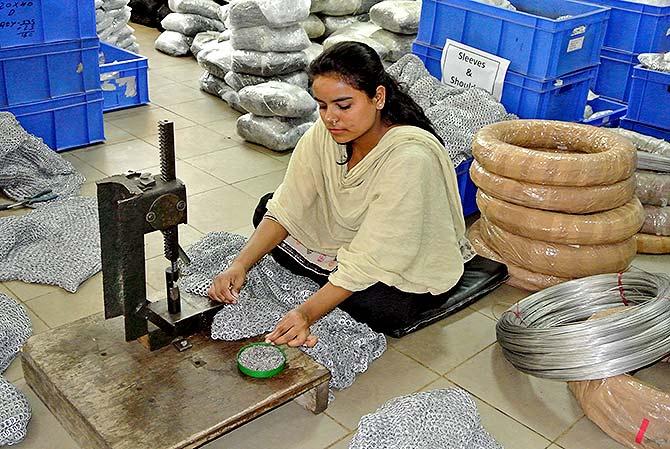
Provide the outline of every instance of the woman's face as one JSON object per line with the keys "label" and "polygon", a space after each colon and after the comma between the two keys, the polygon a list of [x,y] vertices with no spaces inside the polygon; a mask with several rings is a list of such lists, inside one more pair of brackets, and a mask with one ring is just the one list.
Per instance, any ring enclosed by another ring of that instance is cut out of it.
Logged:
{"label": "woman's face", "polygon": [[314,78],[312,87],[314,96],[318,104],[321,118],[335,141],[339,144],[349,143],[357,139],[373,128],[380,116],[378,95],[370,99],[365,92],[356,89],[337,76],[331,75],[319,75]]}

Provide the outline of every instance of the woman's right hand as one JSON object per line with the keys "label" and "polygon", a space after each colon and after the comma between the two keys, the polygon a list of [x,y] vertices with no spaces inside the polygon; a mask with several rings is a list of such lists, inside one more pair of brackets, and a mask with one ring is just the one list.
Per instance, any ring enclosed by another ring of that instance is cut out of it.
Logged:
{"label": "woman's right hand", "polygon": [[233,262],[225,271],[217,275],[208,291],[208,296],[213,300],[228,304],[236,304],[239,296],[239,292],[246,279],[247,271],[243,265],[237,262]]}

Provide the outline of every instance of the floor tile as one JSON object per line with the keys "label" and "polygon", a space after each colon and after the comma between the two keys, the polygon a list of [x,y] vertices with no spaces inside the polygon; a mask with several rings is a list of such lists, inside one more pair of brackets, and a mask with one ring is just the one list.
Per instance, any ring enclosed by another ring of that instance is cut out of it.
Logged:
{"label": "floor tile", "polygon": [[634,377],[639,380],[655,387],[663,391],[670,392],[670,363],[664,362],[661,362],[636,372]]}
{"label": "floor tile", "polygon": [[[164,248],[163,243],[163,236],[161,232],[154,232],[149,234],[145,235],[145,258],[148,259],[163,255]],[[188,225],[180,225],[178,229],[179,241],[182,248],[186,249],[194,243],[202,238],[203,234]]]}
{"label": "floor tile", "polygon": [[[185,183],[187,194],[189,196],[228,185],[225,182],[184,161],[177,161],[176,166],[176,177]],[[141,172],[149,172],[153,174],[160,174],[160,166],[153,166],[148,168],[143,168]]]}
{"label": "floor tile", "polygon": [[[198,76],[197,78],[181,81],[180,84],[189,87],[193,89],[202,90],[201,88],[200,77]],[[203,94],[212,95],[208,93],[203,91]]]}
{"label": "floor tile", "polygon": [[632,267],[653,273],[670,273],[670,257],[667,255],[639,255],[632,261]]}
{"label": "floor tile", "polygon": [[222,100],[212,96],[208,96],[197,100],[169,106],[167,109],[187,119],[199,124],[204,124],[209,123],[226,118],[237,118],[238,114],[233,110]]}
{"label": "floor tile", "polygon": [[135,137],[129,133],[114,125],[109,122],[105,121],[104,125],[105,133],[105,143],[110,144],[117,143],[125,141],[134,139]]}
{"label": "floor tile", "polygon": [[373,362],[368,371],[359,375],[353,385],[347,389],[335,392],[335,400],[328,408],[326,413],[351,430],[356,428],[361,417],[366,414],[373,412],[388,400],[395,397],[412,393],[438,378],[437,374],[420,365],[408,357],[389,347],[381,357]]}
{"label": "floor tile", "polygon": [[19,353],[9,366],[4,373],[1,373],[4,378],[10,382],[14,383],[24,377],[22,368],[21,363],[21,356]]}
{"label": "floor tile", "polygon": [[350,443],[355,433],[351,433],[341,440],[334,444],[328,447],[327,449],[348,449],[350,445]]}
{"label": "floor tile", "polygon": [[189,197],[189,224],[197,230],[203,233],[212,232],[229,231],[249,225],[252,221],[253,213],[257,204],[257,200],[243,192],[232,187],[224,187]]}
{"label": "floor tile", "polygon": [[294,402],[290,402],[243,426],[203,447],[209,449],[240,449],[272,447],[274,449],[311,449],[324,448],[346,435],[347,431],[323,413],[315,415]]}
{"label": "floor tile", "polygon": [[259,199],[266,194],[275,191],[282,182],[284,178],[286,170],[282,168],[282,170],[277,171],[235,183],[233,186],[254,197]]}
{"label": "floor tile", "polygon": [[15,295],[6,287],[1,283],[0,284],[0,293],[4,294],[13,298],[17,299],[19,298],[15,298]]}
{"label": "floor tile", "polygon": [[470,307],[496,320],[512,305],[531,294],[531,293],[503,284],[495,290],[472,305]]}
{"label": "floor tile", "polygon": [[78,444],[74,441],[40,399],[26,383],[24,379],[14,383],[27,397],[32,409],[32,417],[27,428],[27,436],[25,440],[14,447],[22,449],[79,449]]}
{"label": "floor tile", "polygon": [[161,69],[150,68],[147,73],[148,75],[148,83],[149,87],[161,87],[170,84],[174,84],[175,81],[161,74]]}
{"label": "floor tile", "polygon": [[416,332],[399,339],[393,339],[390,344],[399,351],[441,374],[446,373],[496,341],[495,322],[490,318],[470,309],[464,309],[456,314]]}
{"label": "floor tile", "polygon": [[184,64],[177,67],[155,70],[155,74],[171,80],[175,82],[185,82],[194,80],[198,80],[204,71],[193,58],[193,64]]}
{"label": "floor tile", "polygon": [[60,287],[50,285],[31,283],[27,283],[20,281],[6,281],[3,285],[13,293],[13,297],[17,298],[24,302],[40,296],[62,290]]}
{"label": "floor tile", "polygon": [[582,417],[566,434],[564,434],[555,442],[566,449],[624,449],[627,447],[620,444],[611,438],[586,417]]}
{"label": "floor tile", "polygon": [[100,171],[107,175],[123,174],[131,170],[136,170],[157,165],[160,161],[160,154],[157,148],[144,141],[139,139],[129,141],[110,145],[102,145],[81,150],[75,155],[80,159]]}
{"label": "floor tile", "polygon": [[236,127],[237,120],[231,117],[229,117],[209,123],[208,122],[205,126],[209,129],[224,136],[234,140],[237,142],[244,142],[243,138],[237,134],[237,125]]}
{"label": "floor tile", "polygon": [[104,119],[106,124],[119,119],[142,114],[149,110],[156,109],[160,109],[160,106],[153,104],[149,103],[144,105],[117,110],[104,113]]}
{"label": "floor tile", "polygon": [[[238,140],[232,139],[215,132],[209,128],[200,125],[182,129],[175,130],[175,146],[177,158],[182,159],[188,159],[219,150],[229,148],[238,144]],[[144,138],[144,140],[153,145],[159,148],[159,142],[158,133]]]}
{"label": "floor tile", "polygon": [[140,111],[131,115],[125,116],[118,119],[111,120],[112,124],[135,136],[140,138],[152,135],[157,134],[158,130],[157,123],[162,120],[168,120],[174,122],[175,129],[186,128],[197,124],[164,108],[158,108],[148,109]]}
{"label": "floor tile", "polygon": [[[471,395],[477,406],[483,427],[494,437],[496,441],[506,448],[521,449],[545,449],[551,442],[493,407],[482,401],[476,397]],[[422,389],[422,391],[430,391],[436,389],[446,389],[455,387],[455,385],[446,379],[442,378]]]}
{"label": "floor tile", "polygon": [[203,170],[230,184],[256,177],[273,172],[286,169],[283,163],[253,150],[237,146],[211,153],[201,156],[188,159],[190,164]]}
{"label": "floor tile", "polygon": [[536,378],[522,373],[505,360],[499,346],[495,343],[445,376],[450,380],[469,391],[484,401],[535,431],[549,440],[553,441],[579,419],[583,416],[581,409],[570,393],[566,383]]}
{"label": "floor tile", "polygon": [[282,162],[287,165],[292,155],[293,151],[291,150],[280,152],[275,151],[259,145],[254,144],[250,142],[244,142],[241,146],[249,149],[253,149],[271,157]]}
{"label": "floor tile", "polygon": [[171,84],[167,84],[159,87],[150,88],[150,98],[152,103],[165,107],[195,100],[200,99],[202,95],[201,91],[179,84],[175,83]]}
{"label": "floor tile", "polygon": [[73,294],[62,290],[45,295],[31,300],[26,303],[29,308],[41,319],[49,326],[53,328],[66,324],[102,311],[104,310],[103,292],[102,283],[102,276],[99,272],[97,275],[88,280],[80,286],[77,292]]}
{"label": "floor tile", "polygon": [[[564,449],[566,448],[562,448],[562,447],[555,444],[553,444],[546,449]],[[587,448],[583,448],[581,449],[585,449]]]}
{"label": "floor tile", "polygon": [[80,196],[85,196],[97,198],[97,184],[95,183],[86,183],[81,186],[79,193]]}
{"label": "floor tile", "polygon": [[98,180],[105,178],[107,175],[93,167],[87,163],[76,157],[74,153],[63,154],[63,158],[69,161],[75,168],[78,171],[85,177],[87,183],[93,183]]}

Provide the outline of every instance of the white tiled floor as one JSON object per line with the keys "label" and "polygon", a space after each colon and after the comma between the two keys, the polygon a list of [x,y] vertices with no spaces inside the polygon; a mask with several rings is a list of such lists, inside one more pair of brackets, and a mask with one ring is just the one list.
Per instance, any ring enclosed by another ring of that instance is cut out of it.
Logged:
{"label": "white tiled floor", "polygon": [[[389,349],[351,388],[336,393],[336,399],[324,414],[314,416],[292,402],[209,444],[208,448],[346,449],[362,414],[371,412],[390,398],[419,391],[458,385],[475,396],[485,428],[508,449],[616,449],[622,447],[610,439],[586,418],[564,383],[542,380],[522,374],[505,361],[495,341],[495,320],[507,306],[526,294],[514,288],[503,286],[476,304],[443,321],[402,339],[389,339]],[[223,102],[196,89],[201,70],[192,58],[173,58],[154,51],[152,43],[158,32],[138,25],[136,29],[143,53],[150,58],[150,93],[155,104],[107,114],[105,120],[108,141],[104,144],[69,152],[64,155],[88,178],[81,194],[95,195],[94,180],[130,169],[155,171],[159,161],[156,122],[164,118],[176,121],[177,174],[186,181],[189,194],[189,224],[180,228],[182,243],[188,245],[207,232],[224,230],[248,235],[252,232],[251,216],[259,197],[275,188],[281,181],[290,157],[242,141],[235,133],[235,120],[239,115]],[[53,287],[10,282],[0,283],[0,291],[19,299],[28,307],[36,334],[103,310],[100,274],[86,282],[75,295]],[[78,449],[75,443],[25,383],[18,359],[4,375],[28,394],[34,412],[27,439],[16,447],[27,449]],[[162,295],[164,264],[160,239],[153,236],[147,240],[146,249],[149,297]],[[650,271],[670,272],[670,256],[643,256],[636,259],[636,265]]]}

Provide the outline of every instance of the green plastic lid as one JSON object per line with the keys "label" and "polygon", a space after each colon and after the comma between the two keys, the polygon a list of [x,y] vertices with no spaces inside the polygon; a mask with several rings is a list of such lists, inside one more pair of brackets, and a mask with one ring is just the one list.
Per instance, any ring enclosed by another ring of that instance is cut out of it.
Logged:
{"label": "green plastic lid", "polygon": [[[282,372],[286,365],[286,353],[279,347],[269,343],[259,342],[248,344],[240,349],[237,354],[237,361],[238,369],[245,375],[255,378],[270,378]],[[278,367],[268,370],[255,370],[243,365],[240,361],[240,357],[243,352],[253,347],[257,347],[259,346],[265,346],[274,348],[282,357],[282,362]]]}

